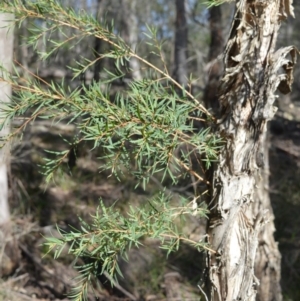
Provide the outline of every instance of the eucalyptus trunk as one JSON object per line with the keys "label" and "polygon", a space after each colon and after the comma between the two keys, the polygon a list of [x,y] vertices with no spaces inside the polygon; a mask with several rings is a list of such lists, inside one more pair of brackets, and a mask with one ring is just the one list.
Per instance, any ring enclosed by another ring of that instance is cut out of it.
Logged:
{"label": "eucalyptus trunk", "polygon": [[[292,1],[286,0],[241,0],[236,2],[236,10],[229,38],[224,55],[224,61],[225,71],[219,93],[219,97],[221,108],[221,116],[217,123],[217,129],[224,142],[224,147],[221,151],[213,175],[211,194],[211,200],[209,204],[210,213],[208,227],[208,240],[214,252],[208,254],[208,297],[210,301],[255,301],[260,282],[255,273],[255,262],[258,251],[262,247],[257,244],[264,235],[272,235],[273,229],[265,226],[273,212],[265,212],[260,204],[262,202],[261,191],[266,188],[260,186],[264,173],[265,163],[267,122],[274,117],[276,109],[273,105],[277,88],[284,93],[289,93],[291,84],[293,68],[296,58],[296,51],[294,47],[286,47],[275,51],[275,46],[281,22],[289,15],[293,15]],[[277,264],[273,268],[279,276],[280,268],[276,259]],[[279,286],[278,295],[277,301],[281,299]],[[270,249],[278,246],[269,244]],[[270,207],[268,203],[264,208]],[[290,54],[290,59],[285,58]]]}

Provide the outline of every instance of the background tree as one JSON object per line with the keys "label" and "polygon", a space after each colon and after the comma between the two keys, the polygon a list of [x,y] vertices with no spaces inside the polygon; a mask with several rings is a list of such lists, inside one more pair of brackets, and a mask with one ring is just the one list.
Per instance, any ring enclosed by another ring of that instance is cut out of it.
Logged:
{"label": "background tree", "polygon": [[176,0],[176,10],[175,33],[175,40],[174,63],[174,76],[175,80],[183,86],[186,86],[188,82],[187,64],[187,60],[188,54],[187,55],[188,45],[188,29],[186,11],[186,0]]}
{"label": "background tree", "polygon": [[[94,79],[97,83],[100,79],[100,72],[102,71],[103,67],[103,61],[100,59],[95,63],[94,72]],[[95,39],[94,53],[95,53],[96,58],[99,58],[100,55],[101,57],[101,52],[103,48],[103,41],[102,41],[99,39]],[[102,16],[103,18],[103,4],[102,0],[97,0],[97,5],[96,9],[97,15],[96,13],[97,21],[98,19],[100,24],[101,20]]]}
{"label": "background tree", "polygon": [[[138,21],[136,13],[137,9],[137,0],[121,0],[122,18],[122,30],[121,32],[125,42],[135,51],[137,51],[138,43]],[[136,58],[132,57],[129,61],[130,69],[131,67],[132,78],[135,80],[140,80],[142,79],[140,63]]]}
{"label": "background tree", "polygon": [[[18,251],[13,240],[9,207],[9,191],[8,184],[9,162],[9,146],[3,146],[3,138],[9,134],[9,124],[5,124],[2,128],[0,132],[1,147],[0,152],[0,232],[0,242],[2,257],[0,269],[0,276],[11,274],[18,263]],[[0,64],[1,66],[0,77],[5,79],[0,81],[0,94],[1,104],[0,111],[4,104],[9,103],[11,95],[11,86],[4,81],[7,80],[7,75],[3,70],[11,71],[13,58],[13,21],[14,17],[12,14],[0,13]],[[7,26],[11,26],[8,30]],[[1,121],[3,123],[3,116]]]}
{"label": "background tree", "polygon": [[212,112],[213,112],[217,115],[219,107],[218,94],[218,89],[223,69],[221,58],[221,56],[224,50],[224,36],[225,32],[223,30],[222,13],[221,6],[212,6],[209,11],[210,41],[209,51],[208,56],[208,65],[207,69],[208,73],[207,85],[206,83],[203,99],[207,108],[212,108]]}

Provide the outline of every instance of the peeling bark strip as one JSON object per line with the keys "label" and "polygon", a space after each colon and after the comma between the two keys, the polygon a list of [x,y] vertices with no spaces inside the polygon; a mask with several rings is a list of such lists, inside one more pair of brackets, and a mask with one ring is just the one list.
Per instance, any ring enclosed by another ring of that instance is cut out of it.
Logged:
{"label": "peeling bark strip", "polygon": [[[265,212],[260,212],[255,216],[251,205],[257,203],[257,191],[260,168],[264,166],[264,140],[267,121],[274,116],[276,109],[273,105],[277,88],[282,92],[289,93],[293,79],[293,67],[296,61],[297,50],[292,46],[280,49],[274,53],[275,45],[280,24],[288,15],[293,15],[292,0],[239,0],[236,5],[236,11],[224,57],[225,72],[220,89],[221,118],[218,122],[218,131],[227,143],[219,156],[219,162],[214,171],[212,192],[212,200],[209,206],[211,211],[208,228],[209,241],[215,252],[208,255],[210,301],[254,301],[259,281],[254,274],[255,259],[258,243],[258,235],[262,227],[267,221]],[[290,54],[290,59],[285,58]]]}

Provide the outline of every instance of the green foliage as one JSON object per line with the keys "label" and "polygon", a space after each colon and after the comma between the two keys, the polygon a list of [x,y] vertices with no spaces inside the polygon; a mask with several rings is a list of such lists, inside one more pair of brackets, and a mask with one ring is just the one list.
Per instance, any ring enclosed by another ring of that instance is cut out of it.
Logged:
{"label": "green foliage", "polygon": [[[127,260],[127,251],[133,246],[138,247],[141,243],[142,238],[146,237],[161,240],[161,248],[165,249],[169,253],[178,249],[181,242],[190,244],[200,251],[207,247],[203,241],[193,241],[179,232],[176,225],[175,220],[189,214],[204,216],[207,212],[205,208],[193,208],[192,203],[182,199],[182,206],[174,208],[170,206],[169,200],[164,194],[160,194],[147,202],[145,206],[141,206],[138,208],[130,207],[126,217],[121,214],[114,206],[107,208],[101,203],[93,219],[92,225],[81,220],[81,230],[74,229],[69,232],[64,232],[59,229],[62,238],[46,238],[47,242],[45,244],[49,247],[49,251],[54,250],[54,257],[58,258],[65,247],[68,246],[70,254],[74,255],[76,259],[85,258],[89,263],[77,265],[81,273],[77,288],[73,292],[72,297],[76,300],[81,300],[85,294],[83,293],[93,276],[106,272],[112,277],[117,274],[122,275],[118,265],[118,260],[120,257]],[[111,278],[113,282],[118,280]]]}
{"label": "green foliage", "polygon": [[218,6],[223,4],[225,3],[232,2],[235,0],[209,0],[202,2],[209,8],[213,7],[214,6]]}
{"label": "green foliage", "polygon": [[[26,19],[31,20],[28,44],[36,48],[41,41],[46,44],[46,52],[38,54],[44,61],[71,42],[78,43],[87,37],[97,38],[107,43],[109,50],[93,60],[83,57],[68,67],[72,71],[74,81],[93,66],[97,60],[107,58],[114,61],[116,72],[107,71],[101,82],[93,82],[89,85],[73,89],[69,83],[46,82],[34,74],[24,79],[16,69],[5,81],[9,82],[15,92],[11,103],[1,107],[2,126],[17,118],[24,121],[6,137],[6,142],[21,133],[28,124],[38,118],[51,119],[53,123],[65,120],[76,125],[79,134],[69,143],[70,148],[60,152],[52,152],[53,158],[46,161],[44,172],[47,182],[52,179],[76,144],[86,141],[92,142],[94,149],[101,148],[105,164],[100,168],[109,169],[116,177],[126,168],[146,187],[149,177],[159,173],[172,179],[173,183],[178,182],[178,171],[182,170],[192,175],[199,181],[205,181],[203,175],[194,171],[190,158],[192,154],[202,158],[200,164],[202,170],[208,169],[212,161],[216,160],[222,141],[211,132],[209,125],[214,121],[210,114],[190,92],[182,87],[170,76],[160,51],[161,47],[156,38],[156,30],[149,28],[148,42],[157,56],[161,58],[164,68],[161,70],[137,54],[114,32],[112,25],[101,24],[94,18],[81,11],[77,13],[71,8],[62,7],[58,1],[52,0],[29,1],[12,0],[0,3],[1,11],[15,13],[17,27]],[[205,215],[206,209],[202,206],[198,207],[195,200],[189,204],[186,200],[181,207],[172,208],[163,194],[147,202],[147,206],[136,209],[131,208],[126,217],[113,207],[107,209],[102,203],[94,217],[91,225],[81,220],[81,230],[74,229],[68,233],[61,231],[62,239],[46,238],[50,250],[55,250],[55,258],[58,258],[63,248],[68,244],[70,253],[76,257],[88,259],[86,264],[77,261],[81,276],[78,285],[72,296],[74,300],[84,300],[88,287],[93,275],[108,273],[112,278],[121,273],[118,267],[118,257],[126,257],[127,248],[140,245],[143,236],[161,240],[161,247],[170,252],[177,250],[181,241],[191,244],[200,250],[206,247],[203,243],[191,241],[177,231],[175,220],[187,214]],[[133,57],[141,63],[147,76],[143,80],[130,82],[122,92],[111,93],[112,85],[118,78],[123,77],[129,61]],[[66,39],[57,42],[53,37],[56,31]],[[205,126],[200,130],[194,127],[195,121],[202,122]],[[187,152],[182,151],[178,157],[175,151],[186,145]],[[69,27],[75,30],[71,36],[67,35]],[[41,27],[40,19],[44,21]]]}

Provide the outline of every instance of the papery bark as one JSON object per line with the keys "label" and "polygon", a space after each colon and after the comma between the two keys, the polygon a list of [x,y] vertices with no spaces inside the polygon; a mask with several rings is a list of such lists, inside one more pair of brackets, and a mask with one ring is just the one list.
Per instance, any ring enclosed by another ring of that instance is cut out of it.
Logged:
{"label": "papery bark", "polygon": [[289,93],[293,78],[292,73],[296,58],[296,49],[292,46],[274,51],[280,24],[288,15],[293,15],[292,1],[284,0],[241,0],[236,2],[236,11],[224,57],[225,72],[222,81],[219,96],[221,107],[221,117],[217,122],[217,131],[224,141],[225,145],[219,155],[219,159],[214,170],[211,194],[212,198],[209,204],[210,212],[208,230],[208,240],[213,250],[208,256],[209,300],[214,301],[237,301],[256,300],[256,295],[260,280],[256,276],[254,270],[259,241],[268,219],[268,212],[261,210],[252,210],[260,207],[259,184],[265,162],[265,140],[267,128],[267,122],[274,116],[276,109],[273,105],[276,98],[275,92],[277,88],[284,93]]}
{"label": "papery bark", "polygon": [[257,186],[255,192],[255,201],[252,205],[252,212],[253,216],[257,216],[261,212],[266,212],[268,220],[265,226],[261,230],[258,236],[258,245],[255,260],[254,271],[255,275],[259,280],[260,284],[257,289],[257,294],[256,301],[281,301],[282,299],[280,280],[281,270],[281,256],[278,248],[278,244],[275,242],[274,235],[275,230],[273,208],[272,210],[269,193],[269,141],[267,133],[266,131],[262,139],[264,150],[264,166],[260,168],[260,173],[257,174],[256,179]]}

